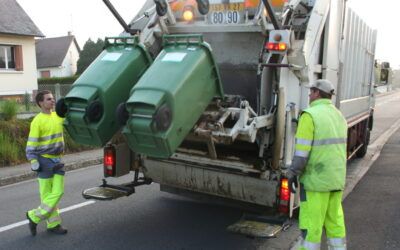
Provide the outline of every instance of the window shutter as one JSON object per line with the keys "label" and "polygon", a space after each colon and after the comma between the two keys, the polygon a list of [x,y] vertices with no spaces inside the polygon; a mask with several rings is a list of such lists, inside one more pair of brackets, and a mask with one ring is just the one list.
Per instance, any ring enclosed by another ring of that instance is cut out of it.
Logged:
{"label": "window shutter", "polygon": [[23,71],[23,63],[22,46],[20,45],[16,45],[15,48],[15,67],[16,71]]}

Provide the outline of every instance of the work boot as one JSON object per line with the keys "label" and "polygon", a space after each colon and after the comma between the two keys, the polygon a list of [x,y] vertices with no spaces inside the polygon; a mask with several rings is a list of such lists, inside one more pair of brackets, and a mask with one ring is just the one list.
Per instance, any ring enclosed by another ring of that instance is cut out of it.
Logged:
{"label": "work boot", "polygon": [[52,228],[48,228],[47,231],[52,233],[60,235],[65,234],[67,234],[68,230],[64,228],[60,225],[55,226],[57,227]]}
{"label": "work boot", "polygon": [[37,224],[31,220],[28,214],[28,212],[26,212],[26,214],[27,220],[28,218],[30,232],[32,236],[35,236],[37,232]]}

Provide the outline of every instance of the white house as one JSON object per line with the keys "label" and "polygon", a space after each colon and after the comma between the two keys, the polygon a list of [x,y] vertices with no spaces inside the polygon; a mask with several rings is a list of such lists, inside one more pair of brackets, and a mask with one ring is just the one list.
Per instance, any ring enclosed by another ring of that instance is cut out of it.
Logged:
{"label": "white house", "polygon": [[77,62],[79,58],[80,49],[78,44],[74,36],[69,33],[68,36],[58,37],[52,38],[40,39],[36,40],[36,49],[37,71],[37,78],[62,77],[73,76],[77,70]]}
{"label": "white house", "polygon": [[38,89],[36,73],[36,68],[35,37],[43,37],[42,33],[33,22],[27,14],[15,0],[0,0],[0,87],[0,98],[10,98],[21,97],[26,93],[32,94],[33,91]]}

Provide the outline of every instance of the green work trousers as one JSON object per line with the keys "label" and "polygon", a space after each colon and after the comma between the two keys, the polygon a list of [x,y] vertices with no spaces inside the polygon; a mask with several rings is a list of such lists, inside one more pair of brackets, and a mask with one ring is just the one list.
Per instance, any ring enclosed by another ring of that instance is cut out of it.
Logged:
{"label": "green work trousers", "polygon": [[346,249],[344,216],[341,202],[342,202],[343,191],[329,192],[314,192],[302,190],[303,192],[300,205],[299,226],[303,234],[303,241],[301,249],[305,249],[309,250],[320,249],[321,236],[324,228],[327,236],[328,249]]}
{"label": "green work trousers", "polygon": [[32,221],[38,224],[40,222],[46,220],[47,224],[47,228],[53,228],[62,223],[59,213],[58,204],[64,192],[64,175],[54,174],[53,178],[38,178],[40,195],[41,203],[39,207],[28,212],[28,215]]}

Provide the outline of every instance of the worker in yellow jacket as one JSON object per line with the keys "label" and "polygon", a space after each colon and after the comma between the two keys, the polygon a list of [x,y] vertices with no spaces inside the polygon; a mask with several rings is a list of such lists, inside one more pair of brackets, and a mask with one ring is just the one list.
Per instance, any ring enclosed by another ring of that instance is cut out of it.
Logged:
{"label": "worker in yellow jacket", "polygon": [[303,112],[300,118],[296,135],[295,154],[292,163],[287,173],[290,187],[297,186],[297,176],[300,180],[300,203],[299,226],[302,232],[303,240],[301,249],[320,249],[321,236],[324,228],[327,238],[328,249],[346,249],[345,225],[342,207],[342,196],[345,184],[347,152],[347,122],[341,113],[332,103],[331,98],[334,93],[334,88],[330,81],[321,78],[311,85],[309,97],[311,106]]}
{"label": "worker in yellow jacket", "polygon": [[26,153],[27,159],[30,161],[32,170],[37,172],[38,176],[39,188],[41,202],[40,206],[27,212],[26,216],[29,222],[29,228],[32,235],[36,235],[37,224],[42,221],[46,220],[47,224],[47,231],[56,234],[66,234],[67,230],[61,226],[61,219],[59,213],[58,204],[64,192],[64,164],[60,161],[64,150],[63,127],[63,119],[59,117],[53,111],[55,104],[55,99],[50,91],[45,90],[38,92],[35,99],[37,104],[41,109],[41,112],[35,116],[31,123],[28,141],[27,140]]}

